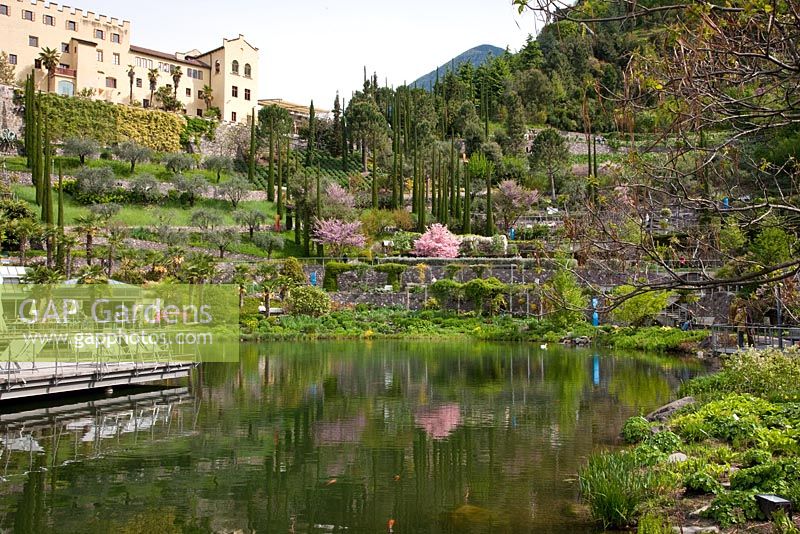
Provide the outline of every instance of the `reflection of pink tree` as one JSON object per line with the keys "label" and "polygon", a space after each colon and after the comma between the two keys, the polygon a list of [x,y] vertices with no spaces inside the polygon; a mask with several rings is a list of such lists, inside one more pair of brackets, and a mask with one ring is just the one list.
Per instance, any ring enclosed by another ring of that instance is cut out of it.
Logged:
{"label": "reflection of pink tree", "polygon": [[451,233],[446,226],[437,223],[430,226],[426,232],[414,242],[414,255],[422,257],[455,258],[459,255],[460,238]]}
{"label": "reflection of pink tree", "polygon": [[432,408],[428,407],[418,409],[414,415],[415,425],[423,429],[432,439],[444,439],[461,424],[461,417],[459,404],[447,404]]}
{"label": "reflection of pink tree", "polygon": [[359,221],[349,223],[336,219],[317,219],[314,224],[314,229],[313,233],[315,242],[325,245],[333,256],[339,256],[344,249],[350,247],[360,248],[365,246],[366,239],[361,230],[361,222]]}

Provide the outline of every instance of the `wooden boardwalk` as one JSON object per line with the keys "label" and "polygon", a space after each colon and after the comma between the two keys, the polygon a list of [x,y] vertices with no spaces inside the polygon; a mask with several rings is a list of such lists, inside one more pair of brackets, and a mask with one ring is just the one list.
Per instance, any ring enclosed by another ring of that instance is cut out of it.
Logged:
{"label": "wooden boardwalk", "polygon": [[187,377],[196,364],[189,362],[138,362],[80,363],[67,364],[20,362],[15,368],[0,370],[0,401],[66,393],[94,389],[103,389]]}

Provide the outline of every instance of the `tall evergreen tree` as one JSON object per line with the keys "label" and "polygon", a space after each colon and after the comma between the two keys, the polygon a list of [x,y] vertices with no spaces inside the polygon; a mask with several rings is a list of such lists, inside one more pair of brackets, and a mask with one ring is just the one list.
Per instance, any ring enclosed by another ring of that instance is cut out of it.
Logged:
{"label": "tall evergreen tree", "polygon": [[248,157],[248,179],[251,184],[255,184],[256,156],[257,149],[256,136],[256,116],[255,109],[252,110],[251,118],[250,147]]}
{"label": "tall evergreen tree", "polygon": [[313,166],[314,160],[314,151],[316,148],[316,117],[313,99],[311,101],[309,111],[309,123],[308,144],[306,154],[306,166],[309,167]]}

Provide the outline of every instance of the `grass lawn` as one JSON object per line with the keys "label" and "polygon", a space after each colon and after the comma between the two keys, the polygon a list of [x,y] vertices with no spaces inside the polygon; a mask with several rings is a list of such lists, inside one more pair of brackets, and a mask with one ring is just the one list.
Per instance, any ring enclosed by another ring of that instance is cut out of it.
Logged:
{"label": "grass lawn", "polygon": [[[177,203],[165,201],[157,205],[124,205],[114,219],[128,226],[152,227],[162,221],[173,226],[190,226],[190,221],[193,210],[198,208],[215,209],[221,211],[225,225],[233,225],[234,221],[232,217],[233,209],[230,203],[222,200],[212,199],[201,199],[196,202],[195,208],[183,207]],[[69,195],[65,195],[65,225],[75,225],[75,219],[88,213],[88,207],[79,204]],[[273,221],[276,211],[274,203],[263,201],[253,201],[239,203],[239,209],[257,209],[266,215],[269,222]],[[13,185],[12,190],[18,198],[27,202],[38,213],[39,209],[35,204],[35,189],[31,186]]]}

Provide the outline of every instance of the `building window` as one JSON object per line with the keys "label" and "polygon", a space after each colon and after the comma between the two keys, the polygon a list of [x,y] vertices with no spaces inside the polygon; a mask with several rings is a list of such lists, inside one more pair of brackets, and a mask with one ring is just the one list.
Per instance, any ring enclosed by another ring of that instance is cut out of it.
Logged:
{"label": "building window", "polygon": [[34,36],[29,36],[29,46],[36,47],[38,48],[39,46],[39,41],[38,37]]}
{"label": "building window", "polygon": [[158,67],[160,71],[168,73],[171,73],[173,69],[172,65],[166,63],[160,62]]}
{"label": "building window", "polygon": [[236,86],[232,86],[232,97],[238,97],[238,87]]}
{"label": "building window", "polygon": [[65,69],[69,69],[70,67],[69,65],[64,63],[60,63],[59,66],[59,68]]}
{"label": "building window", "polygon": [[191,88],[186,88],[186,95],[187,97],[191,97]]}
{"label": "building window", "polygon": [[60,80],[57,85],[56,91],[58,95],[66,96],[70,96],[70,97],[74,95],[74,82],[67,80]]}
{"label": "building window", "polygon": [[106,87],[109,88],[117,88],[117,82],[116,78],[111,77],[107,77],[106,80]]}
{"label": "building window", "polygon": [[203,80],[203,73],[201,70],[192,68],[187,68],[187,76],[190,78],[194,79]]}
{"label": "building window", "polygon": [[102,50],[97,50],[96,52],[97,56],[97,60],[98,62],[102,62],[104,61],[103,52]]}
{"label": "building window", "polygon": [[4,4],[0,4],[0,15],[4,15],[8,16],[9,14],[9,10],[8,6]]}
{"label": "building window", "polygon": [[103,40],[104,38],[104,31],[100,29],[95,29],[94,33],[94,37],[97,39]]}
{"label": "building window", "polygon": [[203,110],[199,108],[196,111],[196,113],[198,117],[202,117],[203,115]]}
{"label": "building window", "polygon": [[148,108],[150,107],[150,103],[149,99],[143,99],[143,100],[142,104],[144,108]]}
{"label": "building window", "polygon": [[45,25],[54,26],[55,24],[55,20],[53,16],[49,15],[44,15],[43,18],[43,22]]}
{"label": "building window", "polygon": [[121,43],[120,34],[116,33],[112,33],[111,36],[111,42],[114,43]]}
{"label": "building window", "polygon": [[248,78],[250,78],[252,75],[252,69],[250,64],[248,62],[244,67],[244,76]]}
{"label": "building window", "polygon": [[8,56],[8,60],[10,64],[15,65],[19,64],[18,63],[18,58],[16,54],[9,54]]}
{"label": "building window", "polygon": [[143,86],[143,82],[142,78],[136,78],[136,87],[138,88],[142,88]]}
{"label": "building window", "polygon": [[67,29],[71,31],[77,31],[77,23],[74,21],[70,20],[68,21],[67,22]]}
{"label": "building window", "polygon": [[244,97],[247,101],[251,100],[251,90],[249,89],[245,89],[244,92]]}
{"label": "building window", "polygon": [[41,59],[37,59],[34,59],[34,68],[37,69],[42,69],[42,64]]}
{"label": "building window", "polygon": [[235,74],[239,74],[239,62],[236,60],[235,59],[232,63],[232,73]]}
{"label": "building window", "polygon": [[152,69],[153,67],[153,60],[145,58],[140,57],[136,57],[136,66],[139,67],[143,68]]}
{"label": "building window", "polygon": [[61,52],[64,53],[69,53],[70,49],[69,47],[69,43],[61,43]]}
{"label": "building window", "polygon": [[113,53],[112,57],[114,66],[115,65],[120,65],[121,57],[120,59],[120,54],[116,53]]}
{"label": "building window", "polygon": [[33,21],[34,19],[34,14],[32,11],[28,10],[23,10],[22,13],[22,17],[24,20]]}
{"label": "building window", "polygon": [[216,61],[215,62],[215,72],[216,74],[220,74],[221,66],[219,59]]}
{"label": "building window", "polygon": [[237,114],[236,112],[232,112],[231,115],[231,121],[233,122],[237,122]]}

